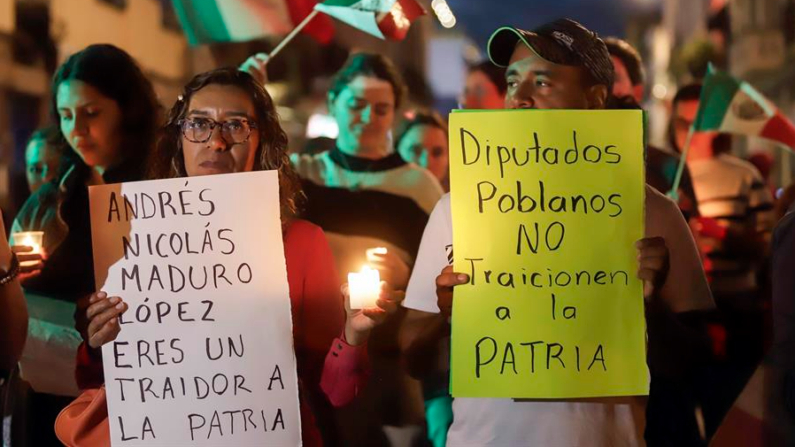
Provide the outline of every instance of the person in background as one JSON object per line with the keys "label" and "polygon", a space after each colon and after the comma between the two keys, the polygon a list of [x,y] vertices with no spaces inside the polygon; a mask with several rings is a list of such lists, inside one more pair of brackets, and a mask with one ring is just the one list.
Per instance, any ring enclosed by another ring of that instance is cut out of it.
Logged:
{"label": "person in background", "polygon": [[[612,91],[612,95],[617,98],[632,98],[636,104],[642,104],[645,92],[644,90],[645,74],[640,54],[626,41],[613,37],[608,37],[604,40],[611,58],[615,72],[615,79]],[[646,152],[646,179],[647,183],[662,193],[667,194],[670,190],[673,184],[680,158],[678,154],[652,145],[647,145]],[[689,171],[685,166],[678,191],[677,202],[687,221],[691,222],[698,217],[698,211],[696,199],[691,180]]]}
{"label": "person in background", "polygon": [[611,94],[616,97],[631,97],[640,105],[643,101],[645,93],[644,91],[645,73],[641,57],[637,50],[624,40],[616,37],[605,37],[604,41],[612,60],[615,73],[615,78]]}
{"label": "person in background", "polygon": [[16,255],[7,241],[2,214],[0,212],[0,399],[4,404],[2,413],[3,422],[0,428],[0,436],[4,440],[4,444],[9,445],[9,441],[15,445],[18,440],[14,429],[16,418],[13,413],[15,398],[17,393],[16,376],[17,363],[20,359],[26,342],[28,329],[28,312],[26,300],[19,282],[20,264],[23,255]]}
{"label": "person in background", "polygon": [[407,116],[399,126],[397,134],[396,145],[397,151],[404,160],[429,170],[440,183],[445,191],[449,191],[449,158],[448,131],[446,122],[439,114],[433,111],[419,111]]}
{"label": "person in background", "polygon": [[772,311],[774,323],[774,334],[772,347],[770,352],[773,364],[783,371],[781,382],[773,384],[781,397],[788,412],[790,421],[795,420],[795,274],[795,213],[792,207],[792,201],[795,196],[795,187],[791,185],[786,189],[789,193],[787,200],[789,204],[782,204],[781,209],[788,210],[779,221],[774,233],[772,247]]}
{"label": "person in background", "polygon": [[[727,134],[699,133],[693,135],[688,153],[687,163],[690,170],[701,216],[699,231],[701,250],[706,256],[705,265],[710,281],[710,285],[725,328],[725,354],[712,377],[706,379],[711,384],[704,390],[715,390],[705,398],[704,417],[708,436],[716,430],[726,412],[742,389],[764,353],[764,297],[762,291],[765,285],[760,283],[760,272],[770,254],[769,244],[773,225],[773,198],[756,168],[749,163],[730,154],[732,137]],[[681,152],[698,109],[702,85],[692,84],[681,87],[674,98],[671,131],[671,145]]]}
{"label": "person in background", "polygon": [[[2,223],[3,217],[0,213],[0,385],[7,379],[10,372],[15,368],[23,349],[27,335],[28,317],[26,302],[18,279],[20,256],[16,255],[8,244],[5,232],[5,227]],[[4,432],[0,428],[0,433]]]}
{"label": "person in background", "polygon": [[795,201],[795,182],[792,182],[786,187],[779,190],[776,199],[774,209],[774,221],[779,222],[789,211]]}
{"label": "person in background", "polygon": [[[681,442],[685,440],[695,443],[699,442],[701,435],[693,417],[696,408],[692,383],[680,380],[667,381],[665,377],[652,377],[654,392],[650,395],[646,408],[646,438],[658,442]],[[612,93],[617,100],[623,100],[641,105],[645,94],[645,73],[641,57],[637,50],[624,40],[614,37],[608,37],[604,39],[613,64],[615,75]],[[676,153],[647,143],[645,170],[647,184],[666,195],[671,190],[681,157]],[[696,198],[688,168],[684,166],[676,200],[680,210],[690,226],[698,245],[699,216]]]}
{"label": "person in background", "polygon": [[[59,145],[65,148],[64,161],[69,167],[58,181],[44,184],[25,203],[17,215],[11,233],[22,231],[43,231],[43,254],[36,255],[38,263],[29,267],[21,281],[25,290],[51,298],[77,303],[79,317],[81,308],[95,289],[88,189],[89,185],[141,180],[160,120],[160,108],[152,86],[132,57],[114,45],[90,45],[69,57],[57,70],[52,82],[50,104],[51,114],[58,130]],[[61,396],[33,392],[30,396],[29,439],[32,445],[58,445],[53,430],[40,427],[52,427],[58,412],[72,400]],[[78,318],[77,331],[85,331],[85,325]],[[71,370],[52,373],[71,375]],[[15,252],[31,248],[15,247]]]}
{"label": "person in background", "polygon": [[[444,446],[447,441],[447,433],[453,420],[452,398],[449,392],[449,357],[445,355],[440,357],[438,367],[432,375],[411,374],[416,377],[422,377],[423,392],[425,403],[425,415],[428,438],[434,446]],[[494,65],[488,59],[468,68],[463,92],[458,101],[462,109],[501,109],[505,102],[505,92],[507,88],[505,80],[505,68]],[[444,158],[444,178],[431,170],[442,185],[445,192],[450,192],[449,155],[449,144],[447,138],[447,125],[439,118],[440,125],[435,118],[419,118],[428,123],[421,127],[433,126],[444,130],[444,156],[438,158],[438,167]],[[415,139],[398,138],[398,150],[402,153],[411,151],[408,141],[416,141],[424,135],[441,143],[439,132],[429,131],[414,130]],[[444,353],[449,351],[450,337],[445,337],[440,340],[437,349]],[[405,124],[409,130],[416,127],[412,125],[418,118],[405,120]],[[412,160],[409,155],[402,155],[407,160]],[[417,366],[409,366],[410,371]],[[420,148],[419,144],[415,142],[415,147]],[[403,135],[402,131],[397,135]]]}
{"label": "person in background", "polygon": [[23,280],[23,288],[34,292],[73,302],[92,293],[94,286],[93,260],[91,246],[88,185],[142,180],[161,112],[152,85],[132,58],[120,48],[105,44],[90,46],[71,56],[59,67],[52,82],[51,113],[57,124],[59,143],[68,148],[63,156],[70,167],[57,182],[45,184],[26,201],[15,220],[12,231],[44,231],[43,249],[47,256],[35,274]]}
{"label": "person in background", "polygon": [[[299,175],[307,198],[303,217],[325,230],[341,274],[358,270],[366,263],[379,270],[382,278],[399,290],[405,290],[428,216],[442,194],[442,188],[430,172],[404,160],[394,151],[391,134],[397,112],[403,103],[406,88],[391,61],[379,54],[353,54],[334,77],[328,95],[329,109],[340,129],[334,150],[313,156],[293,155],[292,160]],[[408,377],[401,369],[397,332],[404,312],[373,331],[368,345],[374,375],[358,400],[340,412],[340,422],[345,445],[403,445],[420,436],[422,429],[422,404],[419,384]]]}
{"label": "person in background", "polygon": [[[300,186],[287,155],[287,136],[280,126],[273,101],[264,88],[250,75],[233,68],[222,68],[195,76],[186,86],[180,98],[172,108],[153,157],[151,178],[176,178],[274,169],[279,171],[281,214],[299,379],[302,399],[302,437],[304,445],[322,445],[320,428],[328,426],[322,405],[342,406],[351,401],[367,379],[365,343],[371,330],[396,311],[404,294],[390,291],[384,283],[377,307],[352,311],[343,299],[332,255],[321,229],[296,217]],[[121,330],[118,317],[128,309],[122,297],[109,297],[101,291],[92,295],[86,316],[89,323],[78,366],[78,377],[82,388],[97,388],[104,382],[98,348],[114,339]],[[69,431],[69,440],[80,434]]]}
{"label": "person in background", "polygon": [[[646,237],[638,242],[639,258],[638,277],[644,281],[648,335],[649,366],[652,373],[670,378],[685,377],[708,349],[700,314],[714,306],[690,231],[675,203],[648,185],[645,194],[646,218]],[[507,67],[508,90],[504,107],[511,109],[604,109],[614,78],[612,63],[603,42],[596,34],[571,19],[562,19],[529,31],[506,27],[495,32],[489,42],[489,56],[495,64]],[[453,402],[453,423],[447,437],[448,445],[549,445],[630,446],[644,443],[637,418],[644,410],[642,401],[614,402],[523,401],[510,399],[456,398]],[[409,311],[401,335],[401,344],[409,364],[431,370],[438,365],[434,356],[440,337],[449,336],[455,286],[469,282],[467,274],[453,272],[452,222],[450,210],[450,194],[446,194],[435,208],[424,233],[417,261],[404,302]]]}
{"label": "person in background", "polygon": [[459,100],[461,108],[466,109],[499,109],[503,107],[505,94],[507,87],[505,80],[505,69],[494,65],[490,61],[486,60],[469,68],[465,82],[465,87]]}
{"label": "person in background", "polygon": [[[448,130],[446,122],[434,111],[415,113],[404,120],[399,127],[396,146],[403,159],[428,169],[440,182],[445,191],[449,193],[449,161]],[[425,409],[426,430],[428,438],[435,447],[442,447],[446,445],[447,433],[452,422],[452,398],[449,393],[449,357],[441,356],[439,369],[436,373],[421,379]],[[449,337],[440,342],[440,352],[447,352],[449,348]]]}
{"label": "person in background", "polygon": [[51,182],[59,178],[62,174],[63,155],[62,142],[58,128],[53,126],[49,126],[35,131],[31,136],[27,143],[25,153],[26,177],[31,194],[35,193],[43,184]]}
{"label": "person in background", "polygon": [[774,196],[776,195],[776,188],[775,183],[772,178],[775,161],[774,157],[768,152],[759,151],[751,154],[747,160],[750,163],[758,170],[771,194]]}

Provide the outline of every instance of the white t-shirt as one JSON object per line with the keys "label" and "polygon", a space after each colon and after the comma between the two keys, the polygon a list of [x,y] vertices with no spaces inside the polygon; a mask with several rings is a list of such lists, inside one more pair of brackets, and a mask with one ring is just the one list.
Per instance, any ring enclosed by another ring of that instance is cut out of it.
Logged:
{"label": "white t-shirt", "polygon": [[[591,402],[557,402],[519,401],[510,399],[456,398],[453,403],[454,420],[447,437],[449,446],[605,446],[616,447],[644,445],[643,434],[645,423],[645,398],[625,398],[619,403]],[[668,279],[661,293],[676,311],[689,310],[713,306],[712,300],[691,235],[675,203],[647,186],[646,195],[646,236],[664,236],[672,258],[680,261],[672,264]],[[430,313],[438,313],[435,280],[443,268],[452,263],[452,223],[449,194],[445,194],[433,210],[424,232],[403,307]]]}

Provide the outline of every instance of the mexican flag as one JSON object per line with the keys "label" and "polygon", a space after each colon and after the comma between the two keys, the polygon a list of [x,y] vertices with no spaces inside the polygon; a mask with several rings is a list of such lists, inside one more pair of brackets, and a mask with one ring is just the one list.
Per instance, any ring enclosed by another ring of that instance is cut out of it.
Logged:
{"label": "mexican flag", "polygon": [[[299,23],[311,13],[316,3],[316,0],[172,0],[175,12],[184,31],[189,44],[193,46],[201,44],[217,42],[241,42],[269,36],[282,36],[287,34]],[[302,31],[324,44],[332,41],[334,30],[330,19],[321,16],[313,19]]]}
{"label": "mexican flag", "polygon": [[427,13],[415,0],[327,0],[315,6],[315,10],[322,12],[364,32],[381,39],[402,40],[406,37],[411,24],[415,19]]}
{"label": "mexican flag", "polygon": [[795,126],[777,107],[749,84],[738,80],[725,73],[715,70],[711,65],[703,82],[698,112],[694,124],[694,131],[714,131],[760,137],[778,142],[795,150]]}

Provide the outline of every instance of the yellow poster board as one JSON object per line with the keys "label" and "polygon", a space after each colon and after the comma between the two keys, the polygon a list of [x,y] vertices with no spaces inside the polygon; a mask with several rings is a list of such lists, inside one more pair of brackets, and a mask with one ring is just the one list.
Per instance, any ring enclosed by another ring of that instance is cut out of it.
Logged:
{"label": "yellow poster board", "polygon": [[488,397],[553,399],[648,395],[649,379],[645,355],[645,327],[642,282],[636,278],[637,254],[634,244],[644,235],[644,136],[642,110],[507,110],[503,111],[472,111],[453,113],[450,119],[451,203],[452,210],[455,271],[470,274],[470,283],[455,288],[452,322],[451,385],[453,397]]}

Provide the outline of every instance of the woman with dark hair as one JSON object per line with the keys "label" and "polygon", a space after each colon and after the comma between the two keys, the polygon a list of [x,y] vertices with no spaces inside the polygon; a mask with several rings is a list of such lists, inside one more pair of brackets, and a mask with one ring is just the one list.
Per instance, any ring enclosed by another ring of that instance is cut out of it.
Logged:
{"label": "woman with dark hair", "polygon": [[[282,220],[295,217],[297,212],[297,203],[302,194],[300,187],[300,180],[291,165],[287,151],[288,138],[280,124],[272,99],[258,82],[249,83],[249,77],[244,76],[242,71],[227,69],[219,69],[198,75],[184,87],[184,91],[170,111],[165,125],[160,133],[150,164],[148,176],[151,179],[171,178],[213,174],[217,171],[236,172],[255,170],[278,170],[280,175],[280,196],[282,207]],[[254,123],[243,120],[233,120],[228,122],[231,128],[221,130],[229,132],[257,132],[260,143],[253,152],[239,144],[232,145],[228,152],[236,161],[238,152],[244,151],[251,157],[254,164],[249,167],[236,162],[228,166],[224,165],[218,166],[211,161],[187,157],[182,142],[187,132],[212,132],[212,121],[198,118],[187,119],[191,96],[208,85],[223,85],[241,89],[251,97],[259,122],[253,127]],[[190,164],[199,161],[198,167]]]}
{"label": "woman with dark hair", "polygon": [[405,161],[413,163],[430,171],[441,184],[445,191],[449,191],[449,160],[448,129],[445,120],[437,113],[433,111],[420,111],[408,117],[399,125],[397,133],[396,146],[398,152]]}
{"label": "woman with dark hair", "polygon": [[[21,282],[26,291],[69,302],[83,302],[95,290],[88,190],[90,185],[143,179],[145,165],[159,123],[160,109],[152,86],[131,56],[113,45],[91,45],[69,57],[58,69],[52,81],[50,107],[57,131],[57,145],[64,147],[63,164],[69,166],[58,180],[43,185],[25,203],[14,221],[12,233],[23,231],[44,231],[43,250],[46,255],[25,253],[30,247],[13,247],[23,264]],[[30,427],[28,437],[31,445],[53,445],[57,443],[52,430],[41,430],[51,426],[58,413],[70,400],[65,397],[42,393],[32,393],[29,398]],[[73,377],[69,369],[55,368],[48,372],[52,377]],[[45,345],[53,342],[48,338],[42,341]],[[78,330],[82,329],[78,318]]]}
{"label": "woman with dark hair", "polygon": [[[276,169],[279,173],[282,228],[294,329],[294,336],[302,409],[302,432],[304,445],[321,445],[319,426],[329,436],[330,426],[329,405],[340,406],[352,401],[366,380],[366,351],[363,346],[371,330],[397,309],[403,294],[391,292],[384,283],[377,307],[354,311],[346,305],[328,244],[321,229],[307,222],[295,218],[296,198],[301,194],[298,179],[287,156],[287,137],[280,125],[272,99],[261,85],[249,74],[230,68],[222,68],[198,75],[188,83],[179,99],[172,108],[155,149],[150,177],[159,179]],[[86,342],[81,347],[82,356],[77,373],[81,388],[98,388],[104,381],[101,362],[90,352],[115,339],[120,330],[118,316],[128,309],[121,297],[109,297],[102,291],[91,296],[86,316],[89,321]],[[85,433],[77,433],[69,422],[70,411],[57,424],[58,436],[68,445],[78,445]]]}
{"label": "woman with dark hair", "polygon": [[[153,88],[133,59],[124,51],[111,45],[92,45],[69,57],[59,68],[52,81],[51,114],[55,121],[61,146],[70,148],[63,155],[70,166],[57,182],[44,185],[28,199],[15,220],[12,232],[37,230],[44,231],[43,248],[46,256],[24,279],[22,284],[27,290],[71,301],[90,294],[94,288],[94,278],[87,185],[138,180],[142,179],[161,113]],[[37,255],[25,255],[27,260]]]}
{"label": "woman with dark hair", "polygon": [[473,66],[469,68],[465,82],[465,89],[459,101],[462,108],[467,109],[500,109],[504,108],[504,98],[507,88],[507,84],[505,76],[505,69],[497,66],[487,60]]}

